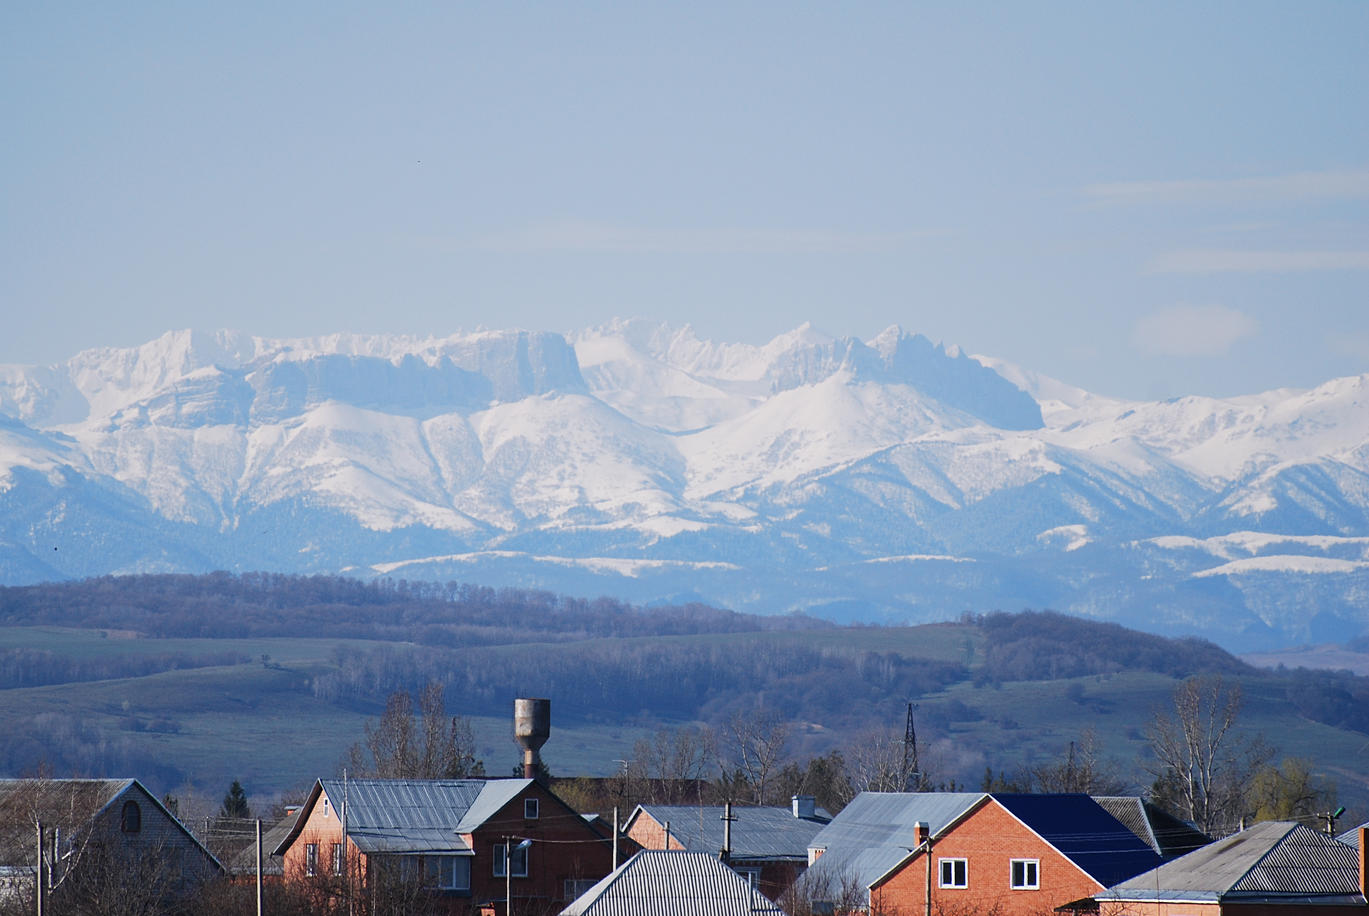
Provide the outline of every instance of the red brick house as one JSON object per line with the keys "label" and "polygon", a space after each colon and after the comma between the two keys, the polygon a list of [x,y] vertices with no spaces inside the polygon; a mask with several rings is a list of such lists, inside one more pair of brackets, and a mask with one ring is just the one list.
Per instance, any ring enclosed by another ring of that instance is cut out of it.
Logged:
{"label": "red brick house", "polygon": [[871,913],[928,916],[975,913],[999,916],[1038,916],[1083,899],[1160,863],[1161,859],[1145,842],[1086,795],[1034,795],[963,793],[861,793],[814,840],[810,853],[812,863],[800,887],[813,900],[828,903],[835,911],[867,910]]}
{"label": "red brick house", "polygon": [[392,780],[382,779],[334,780],[318,780],[290,833],[274,851],[283,858],[284,880],[297,889],[313,889],[338,901],[385,893],[421,896],[423,909],[444,913],[503,912],[507,891],[518,914],[555,913],[612,870],[612,840],[538,782],[528,779]]}

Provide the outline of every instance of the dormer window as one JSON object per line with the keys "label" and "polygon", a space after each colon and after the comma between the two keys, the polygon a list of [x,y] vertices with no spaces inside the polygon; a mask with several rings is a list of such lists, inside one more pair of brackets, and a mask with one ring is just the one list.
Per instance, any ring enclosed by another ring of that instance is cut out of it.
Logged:
{"label": "dormer window", "polygon": [[121,811],[121,831],[127,833],[138,833],[141,829],[141,810],[136,801],[128,800],[123,805]]}

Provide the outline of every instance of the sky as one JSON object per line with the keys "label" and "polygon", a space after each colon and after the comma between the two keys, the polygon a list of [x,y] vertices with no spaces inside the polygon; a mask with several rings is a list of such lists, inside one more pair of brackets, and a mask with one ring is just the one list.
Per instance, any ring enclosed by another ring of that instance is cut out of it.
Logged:
{"label": "sky", "polygon": [[174,328],[232,328],[275,338],[347,331],[445,335],[487,326],[571,331],[622,316],[691,324],[702,338],[759,343],[801,324],[868,339],[891,324],[1112,396],[1153,399],[1190,394],[1230,396],[1369,372],[1369,3],[1348,2],[712,3],[70,3],[0,4],[0,363],[53,364],[89,347],[137,345]]}

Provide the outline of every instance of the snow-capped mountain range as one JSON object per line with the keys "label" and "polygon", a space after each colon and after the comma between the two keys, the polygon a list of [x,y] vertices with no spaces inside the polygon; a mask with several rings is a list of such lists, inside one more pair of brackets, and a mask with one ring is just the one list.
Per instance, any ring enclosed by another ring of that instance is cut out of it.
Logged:
{"label": "snow-capped mountain range", "polygon": [[1332,380],[1311,391],[1282,390],[1231,399],[1191,397],[1149,404],[1100,397],[994,359],[970,356],[892,327],[871,341],[830,337],[805,325],[762,346],[702,341],[689,329],[631,320],[568,334],[492,330],[441,338],[347,335],[278,341],[236,333],[173,332],[138,348],[90,350],[52,367],[0,366],[0,584],[118,573],[234,569],[473,581],[649,602],[698,600],[760,613],[803,611],[840,620],[942,620],[969,612],[1047,607],[1160,632],[1201,634],[1238,649],[1350,638],[1369,631],[1369,375]]}

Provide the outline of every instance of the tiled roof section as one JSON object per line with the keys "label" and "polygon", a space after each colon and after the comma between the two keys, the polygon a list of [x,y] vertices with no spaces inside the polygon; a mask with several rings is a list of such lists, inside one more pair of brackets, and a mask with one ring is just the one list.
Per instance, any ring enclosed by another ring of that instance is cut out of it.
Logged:
{"label": "tiled roof section", "polygon": [[561,916],[720,916],[783,916],[782,910],[751,887],[745,879],[721,863],[717,856],[699,852],[643,850],[591,888],[561,912]]}
{"label": "tiled roof section", "polygon": [[1099,899],[1169,899],[1199,901],[1252,900],[1275,898],[1364,899],[1359,897],[1357,853],[1354,849],[1306,827],[1292,822],[1264,822],[1110,888]]}
{"label": "tiled roof section", "polygon": [[982,793],[888,793],[862,792],[811,840],[810,846],[826,849],[824,853],[809,870],[816,882],[827,876],[842,883],[853,881],[865,888],[903,860],[916,845],[915,826],[917,822],[926,822],[934,836],[987,796]]}
{"label": "tiled roof section", "polygon": [[1094,800],[1163,858],[1167,860],[1189,853],[1211,842],[1209,837],[1155,805],[1137,796],[1095,796]]}
{"label": "tiled roof section", "polygon": [[[790,808],[732,806],[731,858],[742,860],[796,860],[806,862],[808,848],[813,839],[832,819],[824,810],[812,818],[796,818]],[[644,805],[640,810],[662,824],[669,823],[671,836],[689,851],[718,854],[722,848],[724,829],[722,806],[670,806]]]}
{"label": "tiled roof section", "polygon": [[132,779],[2,779],[0,783],[0,865],[27,865],[33,861],[36,840],[35,821],[39,820],[68,834],[89,824],[99,812],[133,784]]}
{"label": "tiled roof section", "polygon": [[347,833],[362,852],[422,852],[469,853],[470,849],[458,834],[474,829],[529,784],[529,780],[491,780],[469,779],[445,780],[358,779],[348,781],[345,788],[342,780],[322,780],[323,789],[336,808],[346,798]]}
{"label": "tiled roof section", "polygon": [[994,793],[993,798],[1034,832],[1105,887],[1155,867],[1162,861],[1152,848],[1086,794],[1026,794]]}

